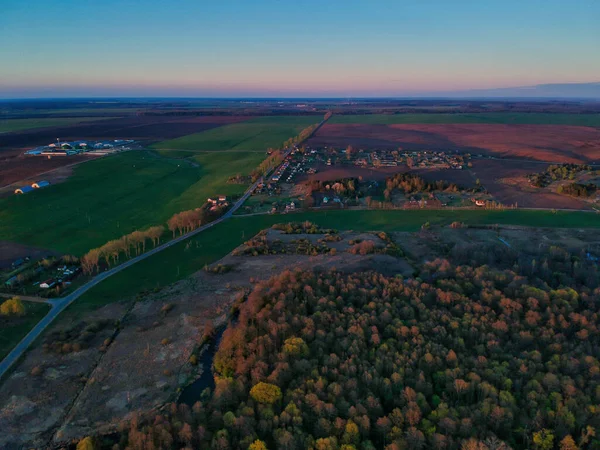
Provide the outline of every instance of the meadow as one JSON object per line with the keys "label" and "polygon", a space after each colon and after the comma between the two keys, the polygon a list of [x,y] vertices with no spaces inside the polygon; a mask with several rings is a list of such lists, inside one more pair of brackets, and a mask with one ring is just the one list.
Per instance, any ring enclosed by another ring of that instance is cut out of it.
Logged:
{"label": "meadow", "polygon": [[418,231],[425,222],[434,225],[444,225],[459,221],[473,225],[488,225],[492,224],[546,227],[563,227],[600,228],[600,216],[594,213],[559,212],[522,210],[495,211],[479,210],[446,211],[438,210],[393,211],[371,210],[338,211],[301,212],[287,215],[262,215],[232,218],[191,238],[150,257],[107,279],[78,299],[69,309],[70,313],[81,314],[111,302],[133,299],[136,294],[145,290],[159,289],[189,276],[203,267],[221,258],[260,231],[277,223],[309,220],[324,227],[358,231]]}
{"label": "meadow", "polygon": [[[18,317],[0,317],[0,361],[11,351],[32,328],[46,315],[49,310],[49,306],[42,303],[36,303],[24,301],[25,311],[25,315]],[[0,297],[0,304],[6,299]]]}
{"label": "meadow", "polygon": [[0,239],[27,244],[73,254],[80,256],[89,249],[137,229],[163,222],[174,213],[186,208],[200,206],[206,199],[193,195],[208,169],[193,166],[189,162],[168,159],[143,151],[131,151],[89,162],[76,167],[72,176],[65,182],[22,195],[12,195],[0,200]]}
{"label": "meadow", "polygon": [[5,119],[0,120],[0,133],[14,132],[40,128],[74,125],[81,122],[86,122],[110,119],[114,117],[80,117],[78,118],[53,118]]}
{"label": "meadow", "polygon": [[280,147],[288,139],[296,135],[305,128],[321,121],[322,116],[270,116],[253,118],[241,123],[232,124],[209,130],[161,142],[154,145],[155,149],[164,150],[209,151],[252,151],[263,152],[270,148]]}
{"label": "meadow", "polygon": [[595,127],[600,127],[600,114],[539,113],[500,113],[441,113],[427,114],[423,113],[391,114],[353,115],[333,115],[327,123],[334,124],[379,124],[383,125],[400,124],[452,124],[471,123],[494,124],[518,124],[541,125],[571,125]]}

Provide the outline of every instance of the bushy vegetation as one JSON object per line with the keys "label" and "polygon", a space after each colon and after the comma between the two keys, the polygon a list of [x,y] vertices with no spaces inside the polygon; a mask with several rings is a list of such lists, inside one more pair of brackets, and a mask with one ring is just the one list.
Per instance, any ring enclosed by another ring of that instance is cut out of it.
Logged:
{"label": "bushy vegetation", "polygon": [[323,239],[319,239],[317,244],[313,244],[309,239],[303,238],[293,240],[287,244],[280,240],[276,239],[269,241],[265,233],[263,231],[251,239],[245,242],[243,247],[236,249],[232,254],[238,256],[251,256],[266,255],[289,254],[308,255],[315,256],[319,254],[329,253],[331,250]]}
{"label": "bushy vegetation", "polygon": [[218,274],[222,274],[227,273],[234,269],[232,265],[224,264],[216,264],[218,265],[210,266],[205,266],[204,270],[209,273]]}
{"label": "bushy vegetation", "polygon": [[440,191],[444,191],[457,192],[462,189],[458,185],[442,180],[431,182],[425,180],[421,177],[417,175],[409,173],[399,173],[386,179],[386,188],[383,194],[388,201],[394,189],[398,189],[402,191],[406,194]]}
{"label": "bushy vegetation", "polygon": [[545,171],[529,175],[528,177],[530,184],[536,187],[545,187],[555,181],[564,180],[574,180],[579,173],[592,170],[591,166],[587,165],[571,164],[557,164],[548,166]]}
{"label": "bushy vegetation", "polygon": [[104,329],[111,324],[111,320],[103,319],[88,323],[84,321],[78,323],[69,328],[51,332],[46,338],[43,344],[44,351],[60,354],[66,354],[80,351],[89,347],[96,334]]}
{"label": "bushy vegetation", "polygon": [[484,449],[517,448],[598,448],[595,430],[600,424],[596,405],[600,400],[600,364],[598,315],[600,297],[598,268],[556,249],[543,261],[516,262],[510,269],[493,269],[488,266],[461,266],[439,259],[426,265],[419,279],[401,280],[370,272],[347,275],[336,273],[287,272],[257,286],[241,307],[238,324],[226,330],[214,362],[216,388],[212,397],[205,396],[191,409],[180,405],[146,423],[136,422],[122,434],[120,448],[141,449],[149,442],[162,448],[247,448],[258,440],[267,448],[356,449],[388,448]]}
{"label": "bushy vegetation", "polygon": [[25,313],[25,308],[22,301],[19,297],[13,297],[7,300],[6,300],[0,304],[0,316],[23,316]]}
{"label": "bushy vegetation", "polygon": [[285,234],[336,234],[337,230],[334,229],[322,228],[318,225],[309,221],[305,221],[303,222],[297,222],[279,223],[272,226],[273,229],[281,231]]}
{"label": "bushy vegetation", "polygon": [[596,194],[598,187],[594,184],[590,183],[586,184],[576,183],[571,183],[559,186],[556,192],[566,195],[577,197],[583,197],[587,198],[592,196]]}

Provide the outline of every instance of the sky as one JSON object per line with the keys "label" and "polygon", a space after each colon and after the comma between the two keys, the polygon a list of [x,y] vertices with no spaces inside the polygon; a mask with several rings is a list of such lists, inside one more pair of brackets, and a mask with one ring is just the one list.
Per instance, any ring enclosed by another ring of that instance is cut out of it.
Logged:
{"label": "sky", "polygon": [[199,97],[280,96],[398,96],[449,91],[557,83],[600,82],[600,0],[270,0],[0,0],[0,98],[120,96],[195,96]]}

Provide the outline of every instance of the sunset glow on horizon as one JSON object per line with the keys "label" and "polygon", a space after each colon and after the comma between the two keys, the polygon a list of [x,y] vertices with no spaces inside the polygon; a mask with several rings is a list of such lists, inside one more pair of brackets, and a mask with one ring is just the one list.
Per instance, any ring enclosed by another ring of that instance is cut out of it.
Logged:
{"label": "sunset glow on horizon", "polygon": [[594,56],[600,47],[600,3],[586,0],[572,4],[562,1],[452,1],[398,2],[382,1],[375,5],[357,1],[317,2],[313,0],[291,4],[268,0],[253,2],[229,1],[219,3],[186,1],[175,4],[160,1],[92,2],[34,0],[26,4],[9,0],[0,18],[0,41],[11,44],[0,46],[0,97],[145,95],[236,96],[287,95],[391,96],[461,90],[557,83],[600,81],[600,58]]}

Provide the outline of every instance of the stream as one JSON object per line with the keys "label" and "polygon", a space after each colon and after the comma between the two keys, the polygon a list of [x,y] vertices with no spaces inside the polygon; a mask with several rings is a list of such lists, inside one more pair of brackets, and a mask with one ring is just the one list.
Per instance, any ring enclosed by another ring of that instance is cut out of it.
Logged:
{"label": "stream", "polygon": [[208,347],[203,351],[198,360],[198,365],[202,367],[203,371],[200,377],[183,389],[177,401],[179,404],[184,403],[192,407],[200,398],[202,393],[206,388],[210,388],[211,394],[214,389],[215,385],[213,373],[213,359],[219,347],[223,334],[228,327],[236,325],[238,316],[235,314],[228,323],[216,329],[214,338],[208,343]]}

